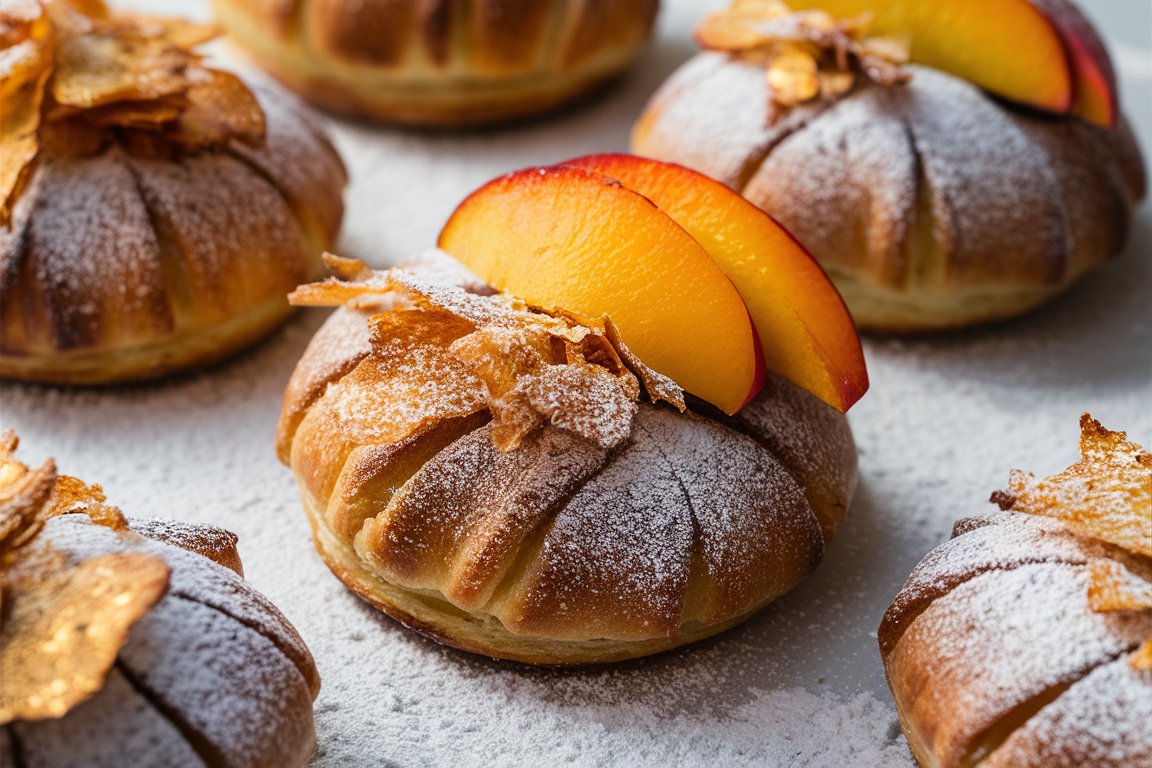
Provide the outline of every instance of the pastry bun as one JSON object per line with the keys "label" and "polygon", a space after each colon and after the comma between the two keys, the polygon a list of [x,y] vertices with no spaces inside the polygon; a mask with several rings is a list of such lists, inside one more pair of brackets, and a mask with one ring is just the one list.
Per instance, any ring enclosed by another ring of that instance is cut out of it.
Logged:
{"label": "pastry bun", "polygon": [[1152,455],[1084,415],[1081,463],[1046,481],[1014,471],[1010,491],[993,495],[1004,511],[958,522],[952,540],[934,550],[919,564],[885,616],[877,637],[902,726],[915,757],[924,768],[1059,768],[1077,766],[1117,768],[1152,764],[1152,569]]}
{"label": "pastry bun", "polygon": [[1119,252],[1129,231],[1135,206],[1145,195],[1143,160],[1127,123],[1121,119],[1113,131],[1075,119],[1039,115],[994,99],[971,84],[939,71],[910,65],[908,83],[886,87],[866,81],[838,100],[799,104],[771,122],[768,115],[769,94],[763,64],[706,51],[685,64],[656,92],[633,130],[632,149],[635,153],[684,165],[717,178],[772,215],[807,246],[839,288],[861,330],[911,332],[968,326],[1017,316],[1049,300]]}
{"label": "pastry bun", "polygon": [[293,0],[273,3],[260,0],[213,0],[216,14],[235,42],[248,51],[260,65],[310,101],[330,109],[384,121],[423,126],[467,126],[506,121],[543,112],[574,99],[619,75],[633,60],[650,35],[659,0],[481,0],[451,1],[383,0],[361,3],[350,0]]}
{"label": "pastry bun", "polygon": [[[628,371],[606,372],[611,350],[518,372],[515,390],[494,400],[480,382],[493,360],[526,360],[536,322],[555,328],[557,317],[508,309],[503,297],[481,297],[456,289],[432,289],[395,271],[308,288],[350,299],[317,333],[289,381],[279,427],[279,456],[296,474],[319,552],[331,570],[355,593],[399,621],[448,645],[493,657],[543,665],[571,665],[614,661],[655,653],[712,635],[745,619],[810,573],[842,518],[856,482],[856,453],[846,419],[816,397],[772,375],[758,397],[732,418],[701,405],[700,412],[611,397],[617,376],[625,389],[636,383]],[[499,340],[501,352],[469,353]],[[365,306],[363,293],[374,291],[378,307]]]}
{"label": "pastry bun", "polygon": [[247,766],[251,768],[304,768],[316,749],[312,705],[319,688],[319,677],[309,650],[283,615],[240,576],[234,535],[219,529],[170,521],[126,519],[104,503],[101,491],[57,474],[51,462],[33,471],[10,459],[16,441],[8,434],[0,451],[0,569],[5,613],[0,642],[0,669],[5,683],[0,698],[0,764],[36,768],[142,768]]}
{"label": "pastry bun", "polygon": [[[79,18],[68,23],[91,26],[92,36],[105,41],[126,35],[141,53],[161,47],[170,58],[186,60],[184,92],[146,100],[132,89],[105,99],[126,99],[70,111],[41,109],[38,147],[11,196],[10,221],[0,215],[0,376],[55,383],[99,384],[155,377],[224,358],[269,333],[292,313],[283,295],[321,270],[320,253],[335,240],[343,212],[344,167],[328,139],[288,95],[266,88],[250,88],[232,74],[201,68],[195,55],[162,38],[147,23],[139,34],[129,21]],[[220,85],[209,97],[237,103],[212,103],[195,127],[187,127],[195,97],[188,94],[205,83]],[[165,80],[145,62],[130,61],[141,93]],[[65,74],[86,86],[107,72],[97,62],[88,70],[55,74],[56,90]],[[61,14],[67,6],[62,3],[44,6]],[[12,100],[4,108],[17,111],[20,105]]]}

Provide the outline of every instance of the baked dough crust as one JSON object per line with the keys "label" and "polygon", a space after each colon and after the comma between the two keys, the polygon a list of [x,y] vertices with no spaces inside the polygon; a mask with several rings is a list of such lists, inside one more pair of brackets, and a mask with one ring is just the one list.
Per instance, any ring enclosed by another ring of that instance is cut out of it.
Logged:
{"label": "baked dough crust", "polygon": [[284,4],[252,0],[214,0],[215,13],[234,40],[273,75],[314,103],[345,113],[410,125],[451,127],[503,122],[547,111],[591,91],[620,75],[648,39],[658,6],[657,0],[588,0],[576,4],[546,0],[471,0],[467,2],[399,0],[379,0],[350,9],[348,0],[296,0]]}
{"label": "baked dough crust", "polygon": [[264,88],[253,88],[268,119],[265,145],[255,149],[238,143],[172,160],[140,155],[114,142],[94,157],[45,157],[15,207],[10,229],[0,229],[0,376],[33,381],[74,384],[101,384],[158,377],[225,358],[270,333],[293,312],[283,295],[322,271],[320,253],[335,242],[343,212],[344,167],[329,141],[286,95]]}
{"label": "baked dough crust", "polygon": [[[856,451],[845,418],[804,390],[771,376],[763,392],[736,417],[686,412],[641,402],[629,441],[609,451],[566,429],[545,425],[509,452],[495,448],[485,407],[427,419],[417,431],[388,438],[390,413],[400,420],[413,416],[414,403],[389,400],[385,394],[420,386],[418,379],[393,386],[398,361],[385,362],[373,353],[366,327],[372,311],[343,307],[319,330],[288,384],[278,437],[279,455],[295,472],[320,554],[333,572],[355,593],[399,621],[446,644],[477,653],[534,664],[565,665],[611,662],[662,651],[712,635],[741,621],[794,586],[815,567],[844,514],[856,484]],[[429,383],[448,368],[436,362],[436,349],[420,359]]]}

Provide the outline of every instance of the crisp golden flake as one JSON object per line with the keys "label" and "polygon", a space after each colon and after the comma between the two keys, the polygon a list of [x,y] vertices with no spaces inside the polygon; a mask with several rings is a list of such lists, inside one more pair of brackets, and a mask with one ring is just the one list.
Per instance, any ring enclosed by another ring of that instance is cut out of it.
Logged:
{"label": "crisp golden flake", "polygon": [[119,510],[106,504],[102,490],[70,477],[58,476],[51,460],[33,471],[13,457],[19,442],[11,431],[0,435],[0,674],[0,725],[16,720],[32,720],[60,717],[101,688],[132,624],[158,601],[167,589],[169,569],[162,559],[150,555],[123,553],[76,561],[36,539],[47,520],[57,515],[85,513],[96,523],[118,529],[126,526]]}
{"label": "crisp golden flake", "polygon": [[735,0],[729,8],[705,17],[695,30],[696,41],[704,49],[725,52],[732,56],[762,64],[766,67],[769,102],[767,113],[771,123],[783,110],[818,99],[830,101],[844,96],[854,88],[860,75],[886,86],[906,82],[909,74],[900,66],[908,61],[910,46],[907,39],[865,36],[872,18],[837,19],[821,11],[793,12],[786,3],[773,0]]}
{"label": "crisp golden flake", "polygon": [[1062,472],[1041,480],[1030,473],[1015,470],[1011,475],[1008,492],[995,495],[994,499],[1004,509],[1058,518],[1079,534],[1114,544],[1145,557],[1152,557],[1152,454],[1126,439],[1126,433],[1109,431],[1087,414],[1081,416],[1080,461]]}
{"label": "crisp golden flake", "polygon": [[1088,591],[1089,604],[1092,610],[1098,612],[1135,611],[1152,609],[1152,584],[1133,574],[1117,562],[1100,560],[1089,563],[1090,581]]}
{"label": "crisp golden flake", "polygon": [[[373,359],[392,376],[394,388],[405,370],[414,369],[425,379],[430,365],[444,370],[440,384],[453,402],[481,405],[493,415],[489,435],[499,450],[514,450],[533,432],[547,424],[574,432],[608,449],[627,439],[642,391],[654,402],[664,401],[684,411],[684,392],[670,380],[643,365],[623,343],[610,319],[585,319],[563,309],[534,307],[506,295],[477,295],[464,290],[423,284],[417,276],[399,269],[375,273],[358,261],[326,255],[325,259],[335,276],[323,282],[301,286],[289,297],[292,304],[315,306],[347,305],[376,311],[369,322]],[[420,428],[422,423],[405,424],[399,438]]]}
{"label": "crisp golden flake", "polygon": [[101,689],[132,624],[162,597],[168,586],[169,568],[159,557],[134,553],[113,554],[75,563],[45,547],[37,548],[4,574],[5,614],[0,635],[0,723],[60,717]]}
{"label": "crisp golden flake", "polygon": [[264,140],[264,114],[251,90],[236,76],[207,68],[193,49],[216,35],[215,28],[180,20],[127,14],[111,15],[99,0],[41,0],[5,3],[0,10],[0,144],[5,161],[0,166],[0,227],[9,224],[13,207],[24,190],[43,153],[83,157],[100,151],[114,139],[130,150],[163,157],[238,140],[256,146]]}

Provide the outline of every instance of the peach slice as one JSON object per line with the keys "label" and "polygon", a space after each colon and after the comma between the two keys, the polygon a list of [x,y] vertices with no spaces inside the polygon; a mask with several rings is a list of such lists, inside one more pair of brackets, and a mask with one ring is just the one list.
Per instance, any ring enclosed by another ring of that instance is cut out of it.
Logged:
{"label": "peach slice", "polygon": [[685,390],[732,414],[758,392],[763,382],[763,360],[752,322],[740,294],[699,243],[648,199],[598,174],[578,168],[528,168],[491,181],[462,202],[441,231],[438,245],[494,287],[542,307],[559,307],[592,318],[611,317],[625,342],[649,366],[674,380]]}
{"label": "peach slice", "polygon": [[910,36],[912,61],[947,72],[969,81],[1001,97],[1048,111],[1064,114],[1073,109],[1076,96],[1077,73],[1073,69],[1075,63],[1066,51],[1066,43],[1060,27],[1040,5],[1032,0],[787,0],[794,9],[818,9],[840,18],[874,14],[869,33]]}
{"label": "peach slice", "polygon": [[1116,77],[1108,52],[1092,24],[1071,0],[1030,0],[1034,5],[1041,10],[1054,25],[1063,38],[1073,74],[1075,99],[1070,113],[1106,128],[1114,126],[1118,113],[1118,102]]}
{"label": "peach slice", "polygon": [[844,413],[868,389],[868,379],[860,342],[854,323],[837,289],[807,250],[770,216],[721,183],[683,166],[622,154],[600,154],[567,161],[565,165],[588,169],[602,174],[647,197],[695,238],[739,290],[751,315],[762,346],[766,368],[804,388]]}

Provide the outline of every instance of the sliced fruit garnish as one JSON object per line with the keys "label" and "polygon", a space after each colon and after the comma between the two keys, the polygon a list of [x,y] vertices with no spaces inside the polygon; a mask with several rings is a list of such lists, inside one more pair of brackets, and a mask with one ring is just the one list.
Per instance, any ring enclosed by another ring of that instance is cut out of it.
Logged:
{"label": "sliced fruit garnish", "polygon": [[737,289],[698,242],[650,200],[601,174],[574,167],[529,168],[494,180],[473,193],[455,211],[440,234],[439,245],[493,287],[542,307],[557,307],[597,320],[609,316],[626,344],[644,362],[691,393],[732,414],[758,392],[763,382],[763,358],[747,309]]}
{"label": "sliced fruit garnish", "polygon": [[564,163],[601,173],[644,195],[695,238],[741,294],[757,330],[767,369],[801,386],[842,412],[856,402],[868,388],[868,378],[858,334],[841,296],[817,262],[780,224],[740,195],[707,176],[678,165],[622,154],[605,154],[578,158]]}

